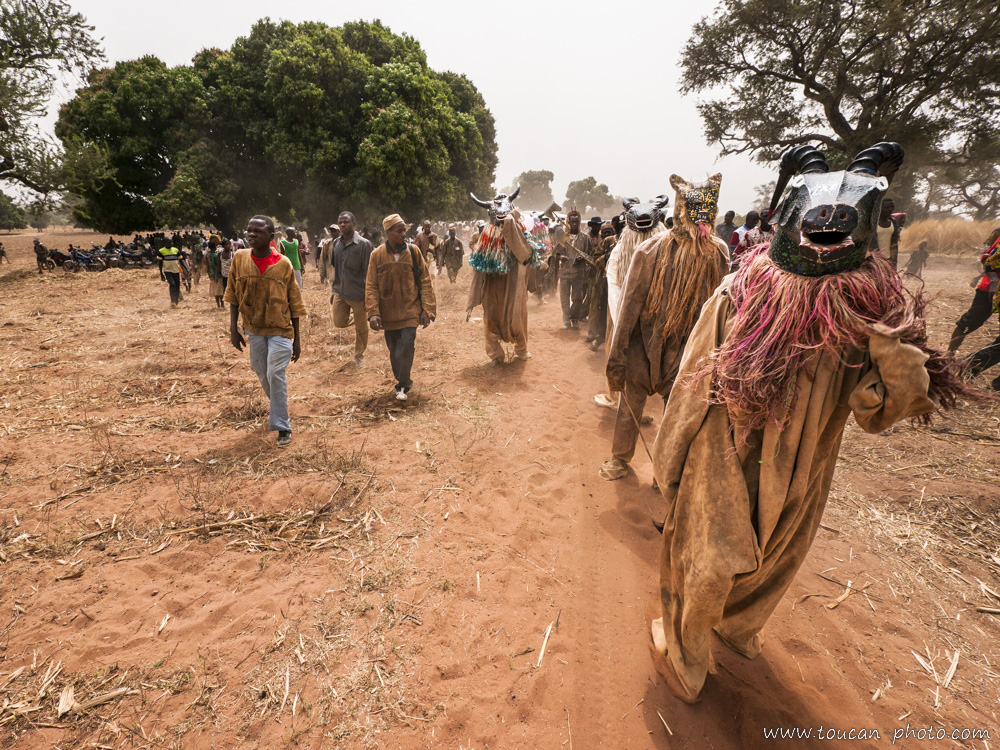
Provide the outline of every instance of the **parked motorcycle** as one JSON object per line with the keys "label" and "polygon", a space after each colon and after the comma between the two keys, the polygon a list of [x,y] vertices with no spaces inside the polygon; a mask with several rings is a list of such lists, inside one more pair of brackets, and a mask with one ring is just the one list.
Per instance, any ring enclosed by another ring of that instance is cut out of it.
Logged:
{"label": "parked motorcycle", "polygon": [[71,270],[78,271],[82,268],[89,272],[97,272],[107,270],[107,264],[101,259],[95,256],[80,250],[76,250],[73,254],[73,260],[79,265]]}
{"label": "parked motorcycle", "polygon": [[54,249],[50,249],[44,263],[46,270],[53,270],[57,267],[62,267],[65,272],[77,270],[77,264],[68,253],[66,254]]}

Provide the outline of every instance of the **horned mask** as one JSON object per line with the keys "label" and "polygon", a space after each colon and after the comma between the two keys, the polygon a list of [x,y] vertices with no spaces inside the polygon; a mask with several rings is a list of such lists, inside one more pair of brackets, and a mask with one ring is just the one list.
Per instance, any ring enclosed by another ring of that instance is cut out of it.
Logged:
{"label": "horned mask", "polygon": [[[797,275],[815,277],[857,269],[865,259],[871,239],[876,231],[883,197],[904,156],[903,148],[897,143],[884,142],[864,150],[842,171],[831,173],[822,153],[808,145],[793,148],[783,156],[771,209],[776,230],[768,254],[781,269]],[[786,186],[788,190],[776,212],[774,208]]]}
{"label": "horned mask", "polygon": [[502,193],[495,196],[492,201],[484,201],[477,198],[474,194],[470,192],[470,196],[474,202],[487,210],[492,224],[499,226],[502,225],[504,220],[514,209],[513,202],[521,189],[519,184],[510,195]]}
{"label": "horned mask", "polygon": [[644,232],[656,226],[664,217],[663,210],[669,203],[669,196],[661,195],[649,203],[640,203],[637,198],[628,198],[623,201],[625,220],[628,227],[635,231]]}

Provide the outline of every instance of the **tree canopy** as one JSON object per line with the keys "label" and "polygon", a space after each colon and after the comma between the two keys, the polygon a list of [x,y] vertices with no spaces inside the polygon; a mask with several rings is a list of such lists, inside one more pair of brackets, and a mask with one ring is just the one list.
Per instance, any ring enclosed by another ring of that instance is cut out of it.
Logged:
{"label": "tree canopy", "polygon": [[398,211],[414,221],[427,215],[461,217],[475,214],[467,192],[489,193],[497,163],[494,121],[479,91],[464,75],[431,70],[417,40],[394,34],[377,20],[331,27],[321,23],[276,23],[264,18],[228,50],[204,50],[187,66],[170,68],[153,56],[93,72],[73,100],[62,107],[56,131],[65,146],[70,186],[81,198],[75,213],[83,223],[103,231],[122,233],[157,227],[208,223],[228,231],[261,211],[283,220],[333,221],[340,210],[352,210],[364,220],[375,222],[385,213]]}
{"label": "tree canopy", "polygon": [[922,213],[928,214],[951,210],[960,212],[975,220],[987,220],[1000,216],[1000,137],[995,133],[972,133],[960,146],[952,151],[938,164],[922,176],[924,184]]}
{"label": "tree canopy", "polygon": [[0,180],[12,182],[43,194],[62,188],[60,157],[53,143],[42,134],[35,120],[44,114],[58,74],[86,73],[103,58],[98,42],[92,36],[93,29],[80,14],[71,12],[68,4],[59,0],[4,0],[0,5]]}
{"label": "tree canopy", "polygon": [[604,216],[613,213],[618,213],[621,209],[619,199],[611,195],[607,185],[602,183],[598,184],[593,176],[589,176],[583,179],[570,182],[566,191],[566,201],[564,209],[575,208],[584,214],[597,214]]}
{"label": "tree canopy", "polygon": [[13,201],[9,196],[0,191],[0,230],[4,230],[23,229],[27,227],[27,218],[24,210]]}
{"label": "tree canopy", "polygon": [[972,134],[995,132],[1000,120],[1000,16],[991,0],[917,0],[905,3],[887,3],[880,0],[848,0],[830,3],[801,3],[796,0],[723,0],[714,15],[697,23],[682,55],[682,93],[710,92],[714,98],[699,103],[707,140],[721,145],[723,154],[752,153],[759,161],[771,161],[790,146],[809,142],[826,151],[832,163],[841,163],[880,140],[900,141],[908,153],[902,179],[911,174],[909,189],[894,183],[894,191],[915,191],[911,175],[950,161]]}
{"label": "tree canopy", "polygon": [[530,170],[523,172],[515,178],[511,186],[504,191],[509,193],[519,185],[521,189],[517,201],[518,205],[528,210],[544,211],[555,201],[552,191],[551,184],[554,178],[554,173],[546,170]]}

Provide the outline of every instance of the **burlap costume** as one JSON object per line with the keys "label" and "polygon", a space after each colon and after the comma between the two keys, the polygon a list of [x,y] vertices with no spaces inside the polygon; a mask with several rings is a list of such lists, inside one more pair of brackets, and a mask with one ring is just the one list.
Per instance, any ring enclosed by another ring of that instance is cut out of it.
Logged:
{"label": "burlap costume", "polygon": [[[726,404],[709,404],[710,379],[703,379],[696,390],[678,387],[672,390],[653,451],[654,473],[667,504],[660,568],[663,640],[654,637],[656,648],[665,653],[689,700],[695,699],[705,680],[709,662],[709,636],[713,627],[732,648],[751,658],[762,648],[759,632],[789,586],[812,543],[825,506],[846,420],[852,411],[860,427],[871,434],[881,432],[899,420],[929,412],[935,407],[928,397],[927,354],[890,337],[873,337],[868,351],[848,350],[840,363],[824,355],[801,372],[796,386],[801,394],[784,432],[772,427],[753,433],[745,446],[735,447],[733,425]],[[678,377],[681,382],[725,339],[732,312],[727,283],[706,304],[686,346]]]}
{"label": "burlap costume", "polygon": [[525,262],[531,258],[531,250],[526,241],[519,217],[509,213],[503,221],[502,228],[492,224],[483,230],[483,236],[499,231],[506,246],[517,261],[510,263],[506,273],[485,273],[473,268],[473,278],[468,299],[467,310],[470,315],[475,307],[482,303],[485,345],[487,356],[496,363],[504,361],[505,355],[501,342],[514,343],[515,355],[524,359],[528,356],[527,269]]}
{"label": "burlap costume", "polygon": [[[612,458],[602,466],[600,476],[610,481],[625,476],[625,466],[633,457],[639,433],[639,424],[647,398],[656,393],[666,400],[674,382],[687,338],[702,305],[711,295],[728,268],[728,246],[703,227],[712,226],[721,175],[715,175],[703,186],[691,185],[675,175],[670,182],[679,195],[674,207],[674,227],[667,233],[654,236],[636,248],[627,274],[608,353],[607,376],[610,390],[620,392],[612,449]],[[713,193],[711,214],[699,225],[689,215],[685,195],[690,192]]]}
{"label": "burlap costume", "polygon": [[800,175],[783,201],[775,238],[751,251],[738,272],[728,277],[705,305],[686,345],[675,388],[671,392],[653,451],[654,474],[667,504],[660,564],[661,617],[652,623],[654,659],[675,695],[688,702],[696,701],[710,666],[710,632],[714,629],[728,646],[751,659],[762,650],[760,632],[801,566],[816,534],[827,499],[846,421],[851,413],[864,431],[877,434],[900,420],[928,414],[940,405],[951,409],[964,392],[951,359],[927,346],[920,295],[909,297],[893,267],[866,251],[882,196],[903,155],[897,144],[881,144],[864,152],[843,172],[831,174],[821,154],[809,146],[797,147],[784,156],[772,208],[792,175]]}

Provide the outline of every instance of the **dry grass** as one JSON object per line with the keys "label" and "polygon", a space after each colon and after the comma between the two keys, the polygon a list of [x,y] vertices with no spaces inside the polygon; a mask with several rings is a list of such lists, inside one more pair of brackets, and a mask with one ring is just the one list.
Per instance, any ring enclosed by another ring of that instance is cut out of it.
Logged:
{"label": "dry grass", "polygon": [[[954,663],[954,654],[962,653],[961,678],[942,686],[971,705],[995,694],[998,675],[990,636],[985,632],[994,626],[989,612],[1000,606],[1000,587],[995,583],[1000,572],[1000,527],[993,509],[982,512],[953,497],[923,495],[907,501],[844,488],[832,492],[828,520],[853,536],[862,535],[867,550],[886,562],[889,573],[885,579],[866,578],[883,585],[879,608],[894,608],[898,622],[947,645],[947,652],[914,643],[915,649],[924,653],[922,665],[933,665],[936,659]],[[940,693],[933,691],[935,708],[939,705]]]}
{"label": "dry grass", "polygon": [[[342,573],[329,579],[337,587],[316,600],[303,616],[275,631],[269,642],[253,650],[234,685],[206,662],[160,674],[154,669],[115,668],[92,675],[65,672],[61,663],[32,662],[0,676],[0,731],[15,736],[41,728],[65,728],[69,737],[118,746],[121,726],[134,726],[142,733],[142,721],[124,722],[123,714],[146,712],[146,702],[185,692],[186,723],[171,730],[176,741],[204,722],[227,721],[240,737],[250,737],[276,722],[290,722],[290,741],[305,733],[372,747],[379,733],[393,725],[428,722],[437,709],[420,705],[407,681],[410,659],[406,628],[421,625],[423,600],[403,601],[397,592],[411,583],[404,544],[424,531],[409,523],[400,528],[385,504],[381,509],[368,500],[378,489],[374,474],[364,464],[362,451],[343,456],[319,444],[312,460],[340,467],[336,487],[327,500],[316,506],[262,511],[251,506],[226,506],[230,480],[207,479],[198,467],[184,473],[170,467],[185,516],[141,524],[132,520],[132,505],[112,519],[92,519],[88,533],[43,527],[28,533],[18,515],[0,525],[0,561],[34,558],[51,560],[58,580],[80,578],[88,568],[80,552],[94,544],[112,560],[146,559],[170,547],[176,539],[224,540],[226,549],[248,554],[271,556],[332,556]],[[93,437],[105,473],[122,469],[112,437],[99,427]],[[158,732],[140,735],[132,729],[135,746],[179,746]],[[0,634],[1,639],[27,611],[15,602],[13,619]],[[285,471],[251,462],[252,470],[279,477]],[[217,700],[229,688],[227,701]]]}
{"label": "dry grass", "polygon": [[[37,270],[33,270],[28,268],[18,268],[18,269],[7,271],[0,276],[0,286],[9,286],[19,284],[29,278],[34,274],[37,274]],[[6,268],[6,264],[3,266]]]}
{"label": "dry grass", "polygon": [[[196,668],[190,667],[162,670],[159,663],[146,671],[135,668],[120,669],[117,664],[90,674],[65,672],[62,661],[53,662],[49,656],[38,660],[37,653],[32,661],[0,677],[0,732],[12,739],[23,733],[41,728],[56,728],[94,735],[104,742],[113,742],[132,732],[139,741],[139,746],[150,746],[150,739],[131,729],[123,729],[127,722],[121,718],[126,712],[125,701],[132,696],[139,696],[139,706],[190,690],[197,685]],[[204,697],[207,681],[202,679],[201,694],[193,701],[192,706]],[[133,726],[142,727],[138,722],[128,722]],[[102,743],[90,747],[106,747]]]}
{"label": "dry grass", "polygon": [[953,256],[960,255],[975,255],[982,252],[984,242],[998,224],[997,222],[973,221],[956,217],[952,219],[940,220],[921,220],[906,224],[901,233],[901,252],[908,253],[916,249],[922,241],[928,241],[927,250],[933,255]]}

